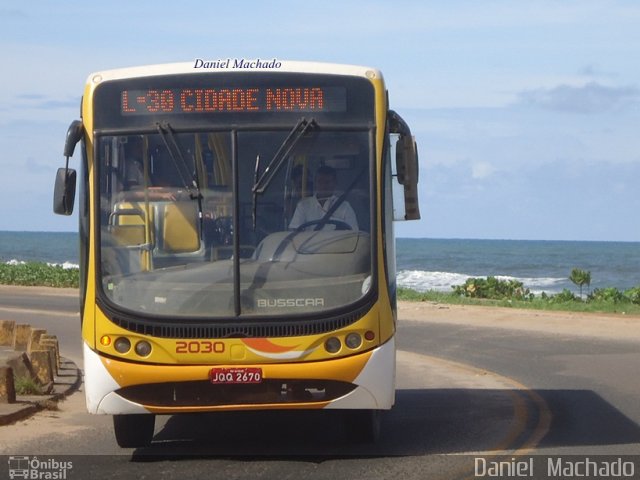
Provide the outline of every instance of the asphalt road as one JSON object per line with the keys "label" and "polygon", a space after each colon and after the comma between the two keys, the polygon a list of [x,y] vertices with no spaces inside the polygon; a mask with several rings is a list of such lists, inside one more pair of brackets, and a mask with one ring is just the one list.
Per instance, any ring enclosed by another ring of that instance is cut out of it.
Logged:
{"label": "asphalt road", "polygon": [[[154,441],[149,449],[123,450],[116,446],[109,417],[87,415],[82,391],[62,402],[58,411],[43,412],[22,423],[0,428],[0,453],[7,455],[31,455],[74,462],[66,478],[235,478],[374,479],[473,478],[475,457],[510,459],[522,454],[589,455],[640,454],[640,406],[639,397],[640,346],[637,342],[518,331],[505,329],[401,320],[398,333],[398,387],[396,407],[383,418],[383,436],[376,445],[352,445],[346,440],[339,412],[271,412],[256,414],[205,414],[157,418]],[[35,295],[32,291],[0,288],[0,319],[13,319],[48,329],[60,338],[63,354],[82,365],[77,298],[73,292],[55,292]]]}

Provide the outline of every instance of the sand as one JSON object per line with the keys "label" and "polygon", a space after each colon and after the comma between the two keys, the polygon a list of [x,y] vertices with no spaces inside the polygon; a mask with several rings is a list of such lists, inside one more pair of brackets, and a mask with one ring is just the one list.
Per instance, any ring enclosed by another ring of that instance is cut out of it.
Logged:
{"label": "sand", "polygon": [[464,306],[440,304],[435,302],[417,302],[399,301],[398,308],[400,321],[448,324],[469,325],[527,331],[561,335],[582,336],[634,342],[640,341],[640,316],[635,315],[588,313],[546,311],[484,306]]}

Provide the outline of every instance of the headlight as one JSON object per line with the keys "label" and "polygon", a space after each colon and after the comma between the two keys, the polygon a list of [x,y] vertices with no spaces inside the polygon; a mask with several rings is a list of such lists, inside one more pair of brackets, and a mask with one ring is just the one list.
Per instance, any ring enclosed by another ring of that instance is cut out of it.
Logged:
{"label": "headlight", "polygon": [[148,356],[151,352],[152,348],[150,343],[146,341],[143,340],[138,342],[135,347],[135,352],[140,356],[144,357]]}
{"label": "headlight", "polygon": [[130,349],[131,348],[131,344],[129,340],[125,337],[119,337],[114,343],[114,347],[117,352],[123,354],[127,353]]}
{"label": "headlight", "polygon": [[362,338],[360,334],[356,333],[350,333],[346,336],[345,343],[350,349],[356,349],[361,346],[362,342]]}
{"label": "headlight", "polygon": [[339,339],[335,337],[330,337],[325,343],[325,348],[328,353],[332,353],[333,354],[339,352],[341,348],[341,343]]}

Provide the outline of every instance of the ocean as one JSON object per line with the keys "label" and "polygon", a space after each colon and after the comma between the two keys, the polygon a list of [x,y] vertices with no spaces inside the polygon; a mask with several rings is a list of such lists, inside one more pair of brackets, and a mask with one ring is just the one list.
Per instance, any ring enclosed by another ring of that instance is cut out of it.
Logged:
{"label": "ocean", "polygon": [[575,292],[576,287],[568,278],[573,268],[591,271],[591,289],[613,287],[623,290],[640,285],[640,242],[542,241],[512,240],[421,239],[397,239],[397,276],[399,285],[422,291],[430,290],[451,291],[451,286],[463,284],[467,278],[492,276],[520,281],[535,294],[546,292],[550,294],[557,293],[566,288]]}
{"label": "ocean", "polygon": [[[573,268],[591,271],[591,289],[613,287],[623,290],[640,285],[640,242],[531,241],[511,240],[423,239],[398,238],[397,243],[397,285],[421,291],[451,291],[452,286],[464,283],[467,278],[493,276],[501,278],[519,280],[534,293],[557,293],[566,288],[576,292],[575,287],[568,278]],[[78,264],[78,237],[76,233],[25,232],[0,232],[0,262],[36,261],[73,266]]]}

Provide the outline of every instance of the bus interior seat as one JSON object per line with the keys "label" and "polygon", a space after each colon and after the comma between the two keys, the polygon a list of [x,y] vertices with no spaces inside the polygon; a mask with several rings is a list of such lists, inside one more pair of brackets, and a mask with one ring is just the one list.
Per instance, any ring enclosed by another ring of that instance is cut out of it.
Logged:
{"label": "bus interior seat", "polygon": [[200,237],[198,225],[198,214],[196,206],[193,202],[179,202],[166,204],[163,209],[162,236],[162,250],[167,253],[179,253],[194,252],[200,250]]}
{"label": "bus interior seat", "polygon": [[[144,205],[140,202],[119,202],[115,207],[110,219],[110,228],[111,234],[117,244],[128,246],[145,244],[145,212]],[[150,218],[152,224],[153,219],[153,210],[149,208]]]}

